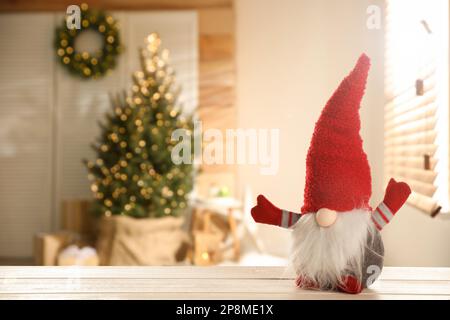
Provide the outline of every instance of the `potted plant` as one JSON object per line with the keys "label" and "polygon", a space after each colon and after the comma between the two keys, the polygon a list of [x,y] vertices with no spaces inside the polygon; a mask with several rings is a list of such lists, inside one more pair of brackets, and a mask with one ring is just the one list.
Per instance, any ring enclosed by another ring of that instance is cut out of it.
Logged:
{"label": "potted plant", "polygon": [[174,83],[174,72],[168,61],[168,51],[161,48],[161,40],[157,34],[153,33],[148,36],[146,48],[140,50],[141,70],[134,73],[131,93],[125,93],[111,98],[112,110],[106,116],[106,121],[100,124],[102,133],[93,147],[98,157],[92,161],[85,161],[92,182],[91,189],[95,199],[92,208],[93,212],[101,218],[99,231],[98,246],[101,264],[118,265],[151,265],[174,264],[176,253],[187,236],[182,230],[183,216],[188,207],[187,197],[193,186],[193,165],[185,163],[175,164],[171,156],[172,150],[177,143],[170,138],[175,129],[185,129],[190,137],[193,127],[192,117],[186,117],[177,103],[178,91]]}

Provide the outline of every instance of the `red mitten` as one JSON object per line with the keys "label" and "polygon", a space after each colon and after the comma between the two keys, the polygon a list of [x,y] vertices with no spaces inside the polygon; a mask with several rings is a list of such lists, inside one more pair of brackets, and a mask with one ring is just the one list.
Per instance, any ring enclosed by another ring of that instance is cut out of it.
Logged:
{"label": "red mitten", "polygon": [[251,209],[251,214],[253,218],[256,222],[261,223],[280,226],[282,217],[282,210],[274,205],[262,195],[257,196],[257,205]]}
{"label": "red mitten", "polygon": [[372,213],[372,219],[377,229],[380,230],[388,223],[390,222],[396,213],[402,206],[410,195],[411,191],[410,187],[406,183],[402,182],[397,182],[392,178],[391,178],[386,189],[384,200],[379,205]]}
{"label": "red mitten", "polygon": [[386,189],[385,196],[383,201],[385,205],[389,208],[392,213],[394,214],[401,208],[408,198],[411,192],[411,190],[407,183],[403,182],[398,182],[391,178]]}
{"label": "red mitten", "polygon": [[296,223],[300,218],[302,214],[292,212],[285,210],[279,208],[274,205],[262,195],[257,196],[257,205],[251,209],[252,216],[256,222],[261,223],[279,226],[285,228],[289,228],[296,224]]}

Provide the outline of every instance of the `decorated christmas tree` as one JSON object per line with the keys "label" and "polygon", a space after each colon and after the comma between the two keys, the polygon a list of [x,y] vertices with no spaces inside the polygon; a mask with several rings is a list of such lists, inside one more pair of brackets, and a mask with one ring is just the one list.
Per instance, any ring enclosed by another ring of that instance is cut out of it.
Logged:
{"label": "decorated christmas tree", "polygon": [[177,129],[184,128],[189,135],[193,128],[192,119],[183,115],[177,101],[179,91],[175,84],[174,70],[168,63],[168,51],[161,48],[161,40],[157,34],[153,33],[148,36],[145,49],[140,49],[141,71],[134,72],[132,91],[111,98],[112,111],[107,113],[105,121],[100,123],[102,132],[98,140],[93,146],[97,154],[95,161],[85,161],[89,172],[89,178],[92,182],[91,189],[95,198],[93,209],[97,215],[126,215],[134,217],[150,217],[177,216],[187,207],[187,196],[193,185],[193,168],[191,164],[174,164],[171,158],[172,149],[179,142],[171,140],[172,132]]}

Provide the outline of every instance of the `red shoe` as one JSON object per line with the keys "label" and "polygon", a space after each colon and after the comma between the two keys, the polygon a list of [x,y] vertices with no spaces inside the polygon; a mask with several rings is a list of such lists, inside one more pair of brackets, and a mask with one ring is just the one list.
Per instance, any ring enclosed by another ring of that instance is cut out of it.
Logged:
{"label": "red shoe", "polygon": [[339,285],[338,286],[339,291],[350,294],[357,294],[361,292],[362,290],[362,286],[356,278],[352,276],[345,276],[343,279],[343,284]]}
{"label": "red shoe", "polygon": [[318,285],[312,281],[308,279],[306,279],[300,276],[299,275],[296,279],[296,285],[298,288],[307,289],[318,289]]}

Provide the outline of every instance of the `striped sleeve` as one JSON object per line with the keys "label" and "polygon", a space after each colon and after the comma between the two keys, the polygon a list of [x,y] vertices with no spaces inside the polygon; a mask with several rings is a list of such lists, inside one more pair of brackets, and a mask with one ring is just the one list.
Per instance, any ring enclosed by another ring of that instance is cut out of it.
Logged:
{"label": "striped sleeve", "polygon": [[285,210],[282,210],[282,217],[280,226],[284,228],[289,228],[294,225],[300,219],[301,215],[301,214],[296,213]]}
{"label": "striped sleeve", "polygon": [[390,222],[394,215],[386,205],[382,202],[378,206],[372,213],[372,220],[378,230],[381,230],[386,224]]}

